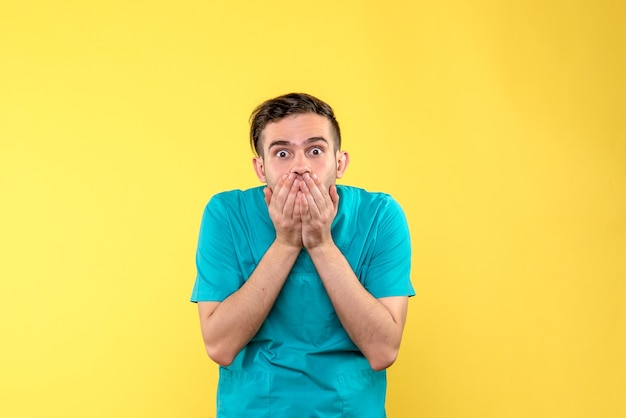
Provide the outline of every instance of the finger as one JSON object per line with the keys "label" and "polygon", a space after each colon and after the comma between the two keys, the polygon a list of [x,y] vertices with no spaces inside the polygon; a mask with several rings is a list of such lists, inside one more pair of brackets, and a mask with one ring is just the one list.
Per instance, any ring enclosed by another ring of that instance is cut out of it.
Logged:
{"label": "finger", "polygon": [[320,212],[332,205],[332,202],[321,182],[321,181],[316,174],[309,175],[307,172],[304,176],[305,182],[312,198],[315,204]]}
{"label": "finger", "polygon": [[311,219],[310,206],[307,200],[305,193],[301,192],[299,192],[300,208],[300,215],[301,219],[305,222],[307,222]]}
{"label": "finger", "polygon": [[306,213],[308,211],[306,201],[303,194],[299,189],[296,194],[296,196],[294,204],[294,208],[293,217],[297,217],[301,219]]}
{"label": "finger", "polygon": [[273,193],[274,199],[273,201],[275,210],[282,213],[287,198],[290,190],[292,186],[293,179],[286,175],[283,175],[279,180],[274,188]]}
{"label": "finger", "polygon": [[264,196],[265,201],[268,207],[270,206],[272,195],[272,191],[269,187],[265,187],[263,190]]}
{"label": "finger", "polygon": [[[318,202],[315,197],[313,193],[320,194],[312,180],[306,173],[304,177],[305,178],[302,182],[301,187],[303,194],[304,199],[307,203],[307,215],[304,219],[310,219],[313,217],[319,217],[321,214],[321,209]],[[309,183],[313,186],[314,190],[310,188]]]}
{"label": "finger", "polygon": [[337,188],[335,184],[332,184],[329,189],[329,195],[335,209],[339,208],[338,207],[339,199],[339,195],[337,191]]}
{"label": "finger", "polygon": [[287,217],[294,217],[294,215],[299,218],[299,210],[295,212],[295,206],[300,188],[300,182],[298,179],[294,179],[289,190],[284,203],[282,210],[283,215]]}

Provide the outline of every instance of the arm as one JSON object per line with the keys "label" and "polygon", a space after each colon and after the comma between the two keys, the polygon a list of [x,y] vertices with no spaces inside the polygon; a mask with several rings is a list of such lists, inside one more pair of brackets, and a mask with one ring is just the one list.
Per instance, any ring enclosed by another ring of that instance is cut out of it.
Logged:
{"label": "arm", "polygon": [[368,292],[359,281],[348,262],[333,241],[330,227],[337,212],[339,196],[334,185],[330,186],[329,192],[325,194],[323,186],[317,177],[305,175],[301,187],[303,194],[301,206],[303,227],[302,232],[303,245],[306,247],[341,322],[347,333],[367,359],[374,370],[381,370],[390,366],[397,357],[407,313],[408,297],[403,296],[377,299]]}
{"label": "arm", "polygon": [[257,333],[272,307],[302,247],[300,213],[298,194],[298,181],[285,177],[278,182],[274,194],[269,188],[265,188],[265,199],[276,230],[276,239],[268,249],[250,277],[240,288],[221,302],[199,302],[198,307],[202,334],[207,353],[212,360],[223,366],[229,365],[240,351]]}
{"label": "arm", "polygon": [[390,366],[397,358],[407,313],[408,297],[404,296],[376,299],[364,288],[355,275],[347,261],[338,248],[332,243],[309,250],[310,255],[322,280],[331,301],[343,326],[350,337],[367,359],[374,370],[381,370]]}
{"label": "arm", "polygon": [[207,353],[212,360],[223,366],[229,365],[240,351],[254,336],[258,331],[274,303],[301,248],[296,248],[275,241],[270,247],[251,276],[241,288],[232,294],[222,302],[199,302],[198,305],[202,334]]}

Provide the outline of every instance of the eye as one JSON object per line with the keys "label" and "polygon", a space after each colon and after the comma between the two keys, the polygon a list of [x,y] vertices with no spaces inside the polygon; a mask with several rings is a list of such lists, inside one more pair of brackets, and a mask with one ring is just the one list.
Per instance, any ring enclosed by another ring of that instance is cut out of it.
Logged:
{"label": "eye", "polygon": [[278,150],[275,154],[276,157],[280,159],[287,158],[289,154],[288,151],[284,150]]}
{"label": "eye", "polygon": [[319,147],[314,147],[309,150],[309,153],[314,156],[321,156],[323,153],[323,149]]}

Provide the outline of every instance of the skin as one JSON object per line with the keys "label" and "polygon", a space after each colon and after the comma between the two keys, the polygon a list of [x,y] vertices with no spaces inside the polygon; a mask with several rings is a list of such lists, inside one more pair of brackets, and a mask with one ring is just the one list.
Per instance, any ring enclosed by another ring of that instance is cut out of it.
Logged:
{"label": "skin", "polygon": [[267,184],[264,193],[270,216],[276,230],[276,237],[250,277],[240,289],[221,302],[199,302],[198,306],[203,337],[209,358],[226,367],[257,332],[271,309],[302,247],[306,248],[322,281],[340,321],[350,337],[367,359],[373,370],[381,370],[390,366],[397,357],[407,313],[408,298],[403,296],[376,299],[362,286],[345,258],[334,242],[331,233],[331,225],[337,213],[339,200],[335,184],[344,174],[349,162],[348,153],[335,149],[330,122],[323,116],[311,113],[290,116],[267,125],[261,135],[263,154],[253,159],[254,170],[260,181]]}

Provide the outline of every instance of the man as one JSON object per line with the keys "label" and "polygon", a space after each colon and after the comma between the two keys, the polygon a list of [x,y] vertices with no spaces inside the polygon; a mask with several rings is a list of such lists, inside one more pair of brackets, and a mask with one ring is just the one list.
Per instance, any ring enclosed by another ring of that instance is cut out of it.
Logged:
{"label": "man", "polygon": [[221,366],[216,405],[218,417],[295,417],[338,417],[379,418],[385,416],[386,370],[397,358],[407,312],[408,297],[414,295],[409,276],[411,252],[407,222],[399,205],[388,195],[335,184],[344,174],[349,162],[349,155],[341,149],[340,129],[330,106],[311,95],[292,93],[266,101],[253,112],[251,119],[251,144],[256,153],[253,164],[257,177],[268,186],[217,194],[209,201],[203,216],[197,252],[197,276],[191,300],[198,303],[202,334],[209,357]]}

